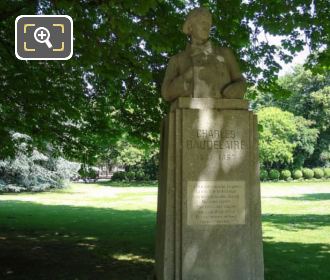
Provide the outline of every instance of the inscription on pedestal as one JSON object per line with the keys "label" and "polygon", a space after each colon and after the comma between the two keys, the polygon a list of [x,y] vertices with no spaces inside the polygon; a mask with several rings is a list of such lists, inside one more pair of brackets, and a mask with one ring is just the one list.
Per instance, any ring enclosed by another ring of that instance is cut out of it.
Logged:
{"label": "inscription on pedestal", "polygon": [[228,128],[230,129],[199,129],[191,131],[190,137],[186,140],[185,144],[185,148],[188,150],[200,152],[200,153],[205,155],[206,152],[213,153],[218,153],[218,160],[229,160],[238,159],[247,148],[245,139],[244,141],[241,136],[243,134],[237,129]]}
{"label": "inscription on pedestal", "polygon": [[188,181],[187,192],[188,196],[187,211],[188,217],[187,221],[188,225],[224,225],[245,224],[245,183],[242,181]]}

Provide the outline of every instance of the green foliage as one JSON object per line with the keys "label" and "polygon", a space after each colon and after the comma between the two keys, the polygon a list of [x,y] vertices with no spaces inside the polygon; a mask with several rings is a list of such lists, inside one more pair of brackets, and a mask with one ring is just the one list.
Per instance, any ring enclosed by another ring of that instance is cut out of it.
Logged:
{"label": "green foliage", "polygon": [[135,172],[133,171],[128,171],[127,173],[126,171],[126,176],[128,181],[134,181],[135,179]]}
{"label": "green foliage", "polygon": [[112,181],[124,181],[128,182],[139,181],[147,181],[151,178],[142,171],[144,170],[138,170],[136,171],[123,171],[115,172],[112,177]]}
{"label": "green foliage", "polygon": [[[266,107],[278,107],[286,111],[293,113],[296,117],[300,116],[304,118],[297,121],[297,128],[301,135],[297,139],[297,146],[293,157],[294,159],[293,168],[299,168],[304,165],[313,166],[323,166],[330,165],[330,73],[329,69],[324,69],[316,73],[312,73],[312,71],[304,69],[302,65],[297,65],[292,74],[288,74],[278,80],[279,86],[290,92],[289,97],[285,99],[281,98],[279,99],[275,98],[273,93],[269,92],[262,92],[253,87],[249,91],[249,95],[256,98],[252,102],[252,107],[256,110]],[[306,125],[310,128],[305,129]]]}
{"label": "green foliage", "polygon": [[296,170],[293,171],[292,175],[294,179],[301,179],[303,176],[303,174],[301,170],[296,169]]}
{"label": "green foliage", "polygon": [[260,133],[260,156],[261,164],[269,168],[273,167],[280,168],[289,168],[290,166],[301,167],[308,156],[312,154],[314,150],[314,146],[317,140],[318,134],[318,129],[312,128],[313,122],[305,119],[302,117],[295,117],[292,113],[283,111],[279,108],[273,107],[264,107],[258,112],[259,124],[262,125],[263,129]]}
{"label": "green foliage", "polygon": [[268,171],[266,170],[261,170],[260,173],[260,180],[262,181],[266,181],[268,178]]}
{"label": "green foliage", "polygon": [[126,172],[124,171],[120,171],[116,172],[113,174],[111,179],[114,181],[126,181],[128,180],[126,174]]}
{"label": "green foliage", "polygon": [[147,181],[149,180],[149,176],[145,174],[146,173],[142,170],[137,170],[135,173],[135,180],[138,181]]}
{"label": "green foliage", "polygon": [[319,168],[313,168],[314,176],[315,178],[320,179],[324,177],[324,173],[323,169]]}
{"label": "green foliage", "polygon": [[144,181],[145,180],[156,180],[158,179],[159,163],[159,150],[158,148],[153,151],[153,152],[144,162],[142,166],[143,167],[143,171],[145,175]]}
{"label": "green foliage", "polygon": [[116,172],[114,177],[111,178],[114,180],[123,180],[130,181],[134,180],[141,181],[152,180],[156,180],[159,166],[158,158],[159,154],[158,148],[153,145],[146,146],[139,143],[135,143],[127,139],[127,135],[123,135],[121,139],[117,141],[116,145],[114,145],[109,149],[109,153],[105,156],[103,156],[103,160],[114,165],[118,165],[124,167],[125,171],[125,175],[120,175]]}
{"label": "green foliage", "polygon": [[282,101],[278,105],[286,110],[290,111],[296,115],[299,115],[314,122],[314,127],[318,129],[319,133],[319,136],[311,157],[308,162],[309,165],[324,165],[330,162],[330,75],[329,71],[324,71],[315,75],[309,70],[304,70],[301,66],[295,67],[295,72],[280,79],[280,84],[284,87],[290,90],[292,94],[286,102]]}
{"label": "green foliage", "polygon": [[262,109],[258,112],[259,124],[263,126],[263,131],[260,132],[260,158],[262,165],[267,166],[271,166],[277,163],[291,163],[293,160],[293,152],[296,145],[293,140],[297,132],[295,124],[294,117],[291,113],[284,112],[278,108],[271,107]]}
{"label": "green foliage", "polygon": [[324,168],[324,177],[326,178],[330,178],[330,168]]}
{"label": "green foliage", "polygon": [[291,178],[291,174],[290,170],[282,170],[280,175],[282,179],[287,180],[289,180]]}
{"label": "green foliage", "polygon": [[90,180],[97,181],[95,180],[99,177],[98,176],[99,171],[97,167],[91,166],[90,166],[83,164],[79,170],[78,172],[81,178],[86,182],[88,182]]}
{"label": "green foliage", "polygon": [[269,178],[272,180],[278,180],[280,177],[280,173],[279,171],[275,169],[271,169],[269,172]]}
{"label": "green foliage", "polygon": [[[317,61],[320,68],[329,66],[328,48],[320,48],[328,45],[328,0],[320,0],[312,6],[309,1],[292,2],[270,1],[183,1],[179,0],[167,1],[150,0],[146,1],[29,1],[13,0],[0,3],[0,65],[1,69],[0,82],[0,154],[2,158],[14,153],[13,144],[10,138],[10,131],[16,131],[30,135],[39,150],[46,149],[45,143],[51,143],[58,151],[87,164],[94,164],[120,136],[124,131],[134,138],[155,143],[158,139],[159,123],[166,110],[166,106],[159,97],[160,88],[164,73],[164,67],[170,56],[183,49],[187,40],[180,30],[188,9],[201,5],[208,6],[212,12],[216,28],[212,35],[212,40],[232,48],[236,54],[250,84],[256,84],[257,79],[259,88],[274,90],[275,95],[283,92],[275,81],[280,65],[276,62],[277,56],[286,61],[291,61],[294,54],[302,50],[306,39],[312,52],[318,52],[310,66]],[[68,61],[19,61],[14,56],[14,20],[20,14],[68,14],[74,19],[74,56]],[[257,37],[262,31],[267,34],[283,36],[278,46]],[[300,37],[299,32],[304,33],[304,38]]]}
{"label": "green foliage", "polygon": [[30,137],[16,133],[11,136],[15,139],[16,156],[12,158],[8,158],[0,161],[0,192],[13,192],[32,191],[34,192],[47,190],[51,188],[60,188],[64,187],[66,182],[71,178],[77,177],[80,164],[76,163],[70,162],[62,158],[54,157],[50,148],[47,154],[45,152],[44,154],[33,148],[29,142]]}
{"label": "green foliage", "polygon": [[295,116],[295,121],[297,129],[297,135],[295,139],[296,147],[294,153],[294,167],[300,167],[304,165],[306,160],[307,160],[311,157],[315,150],[315,146],[317,143],[319,133],[318,129],[314,127],[315,122],[304,118],[299,116]]}
{"label": "green foliage", "polygon": [[134,166],[142,162],[143,159],[145,154],[144,150],[138,148],[133,146],[126,142],[124,145],[120,145],[117,147],[119,154],[115,160],[115,162],[119,165],[124,166],[127,168]]}
{"label": "green foliage", "polygon": [[314,171],[311,169],[307,168],[303,168],[302,170],[303,176],[305,179],[312,179],[314,176]]}

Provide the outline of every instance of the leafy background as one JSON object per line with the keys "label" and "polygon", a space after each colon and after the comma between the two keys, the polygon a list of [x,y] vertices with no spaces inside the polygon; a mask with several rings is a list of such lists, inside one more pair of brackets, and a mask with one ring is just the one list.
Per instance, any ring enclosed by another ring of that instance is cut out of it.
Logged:
{"label": "leafy background", "polygon": [[[34,1],[5,0],[0,2],[0,157],[6,157],[15,153],[11,133],[18,132],[29,135],[33,140],[33,144],[42,151],[49,144],[60,153],[70,158],[86,162],[94,162],[125,132],[132,141],[140,143],[157,144],[159,137],[159,124],[167,109],[167,105],[161,99],[159,93],[165,67],[170,56],[182,50],[188,40],[181,31],[181,26],[188,11],[193,7],[202,5],[208,7],[212,13],[215,27],[212,31],[212,40],[222,45],[231,47],[236,54],[250,86],[254,85],[260,90],[269,92],[277,98],[288,96],[291,89],[286,89],[276,82],[280,66],[276,60],[277,56],[287,62],[307,44],[310,48],[311,54],[306,66],[315,72],[329,69],[329,19],[330,9],[328,0],[311,1],[303,0],[241,1],[237,0],[209,1],[163,1],[159,0],[131,1],[82,0],[78,1],[44,0]],[[68,14],[74,19],[74,56],[69,61],[19,61],[14,54],[14,22],[16,17],[23,14]],[[276,46],[266,41],[261,41],[258,35],[264,32],[273,35],[280,35],[280,46]],[[254,99],[255,94],[249,96]]]}

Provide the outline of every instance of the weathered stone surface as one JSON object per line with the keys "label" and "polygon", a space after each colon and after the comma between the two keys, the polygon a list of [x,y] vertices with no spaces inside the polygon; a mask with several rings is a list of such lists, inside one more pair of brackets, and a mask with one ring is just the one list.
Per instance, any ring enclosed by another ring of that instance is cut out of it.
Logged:
{"label": "weathered stone surface", "polygon": [[[215,100],[187,100],[178,101],[162,124],[160,181],[158,204],[156,258],[156,275],[158,280],[219,280],[263,280],[263,266],[260,211],[260,197],[256,117],[246,109],[218,109],[219,103]],[[186,104],[192,104],[193,109],[188,109]],[[198,105],[203,109],[195,109]]]}
{"label": "weathered stone surface", "polygon": [[245,181],[188,181],[187,190],[187,226],[206,225],[227,225],[244,224],[246,223],[245,216],[246,203],[245,194]]}
{"label": "weathered stone surface", "polygon": [[165,100],[172,102],[170,112],[162,123],[161,140],[160,180],[158,201],[156,257],[156,279],[161,280],[263,280],[263,265],[258,157],[257,121],[252,112],[248,111],[248,102],[242,99],[246,89],[246,84],[233,53],[230,49],[213,45],[209,40],[209,33],[212,23],[212,16],[206,8],[197,8],[190,12],[183,26],[183,32],[191,38],[185,50],[170,59],[162,86],[162,95]]}
{"label": "weathered stone surface", "polygon": [[183,32],[191,38],[185,50],[177,54],[170,59],[165,75],[162,87],[162,95],[164,99],[171,102],[180,97],[242,99],[246,90],[245,78],[241,74],[238,63],[233,53],[229,48],[217,46],[213,44],[209,41],[209,34],[212,23],[212,17],[209,11],[205,8],[196,8],[189,13],[183,27]]}
{"label": "weathered stone surface", "polygon": [[185,109],[183,108],[190,109],[231,109],[235,110],[248,109],[249,104],[247,100],[239,99],[226,99],[204,98],[196,98],[184,97],[180,97],[173,102],[172,101],[171,107],[171,111],[178,109]]}

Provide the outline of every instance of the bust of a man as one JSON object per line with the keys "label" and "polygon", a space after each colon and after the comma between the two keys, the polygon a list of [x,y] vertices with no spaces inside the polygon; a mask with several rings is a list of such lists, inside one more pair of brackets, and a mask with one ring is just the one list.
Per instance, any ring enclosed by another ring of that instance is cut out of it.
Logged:
{"label": "bust of a man", "polygon": [[186,49],[171,58],[168,65],[162,87],[162,96],[167,101],[173,101],[179,97],[212,98],[219,98],[242,99],[246,90],[246,82],[240,71],[239,66],[231,50],[227,48],[215,46],[209,41],[209,35],[212,24],[212,16],[208,9],[204,8],[196,8],[189,13],[183,27],[183,32],[190,37],[190,41],[187,45]]}

